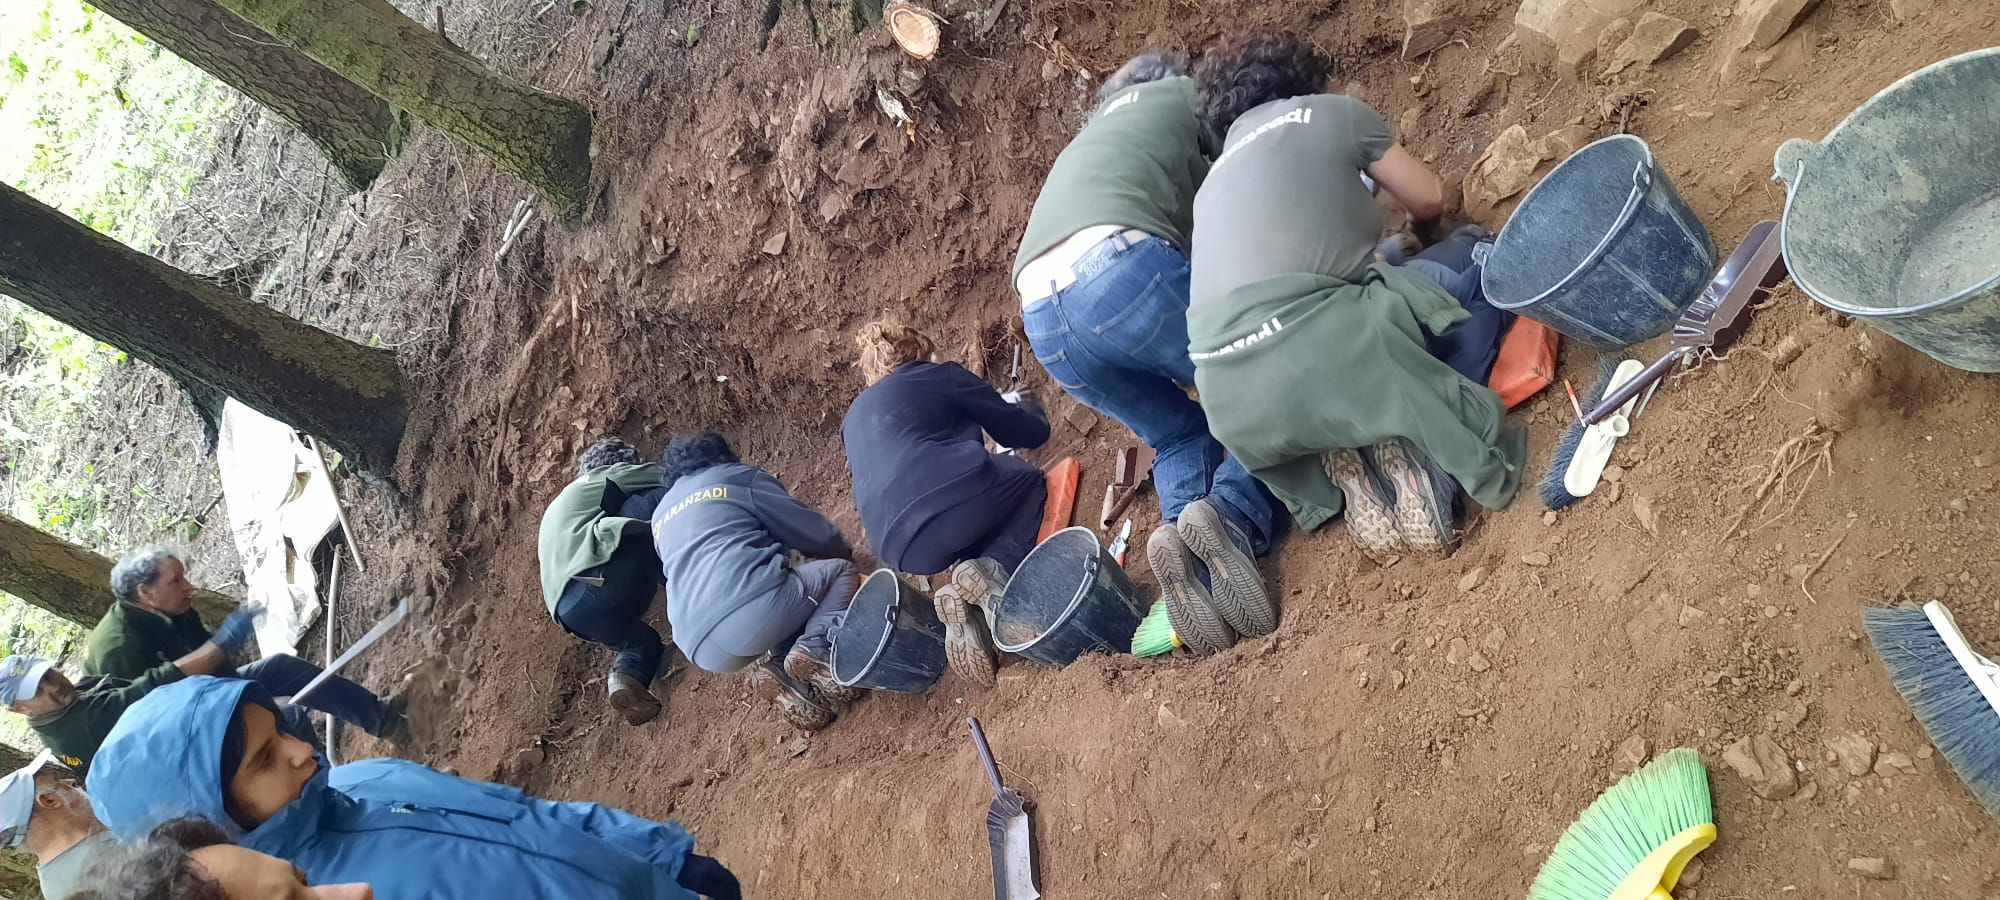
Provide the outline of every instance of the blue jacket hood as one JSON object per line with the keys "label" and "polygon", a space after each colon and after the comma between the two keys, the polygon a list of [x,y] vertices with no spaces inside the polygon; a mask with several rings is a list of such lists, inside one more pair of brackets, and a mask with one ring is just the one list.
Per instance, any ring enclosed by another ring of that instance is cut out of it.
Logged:
{"label": "blue jacket hood", "polygon": [[172,818],[194,814],[216,823],[245,847],[287,859],[305,870],[314,883],[370,882],[378,900],[486,900],[505,897],[561,897],[576,900],[697,900],[676,881],[694,838],[677,823],[650,821],[612,807],[591,803],[561,803],[530,797],[511,787],[457,778],[402,759],[373,759],[329,769],[324,761],[298,798],[249,833],[234,824],[226,812],[220,769],[221,748],[230,719],[244,698],[266,700],[263,689],[245,680],[197,677],[162,688],[127,711],[93,762],[87,785],[96,814],[119,838],[129,840]]}
{"label": "blue jacket hood", "polygon": [[162,822],[184,815],[198,815],[222,826],[234,839],[243,835],[226,812],[220,771],[222,747],[229,723],[245,694],[269,701],[261,688],[251,681],[198,676],[160,687],[124,712],[93,759],[86,786],[96,816],[123,841],[137,839]]}

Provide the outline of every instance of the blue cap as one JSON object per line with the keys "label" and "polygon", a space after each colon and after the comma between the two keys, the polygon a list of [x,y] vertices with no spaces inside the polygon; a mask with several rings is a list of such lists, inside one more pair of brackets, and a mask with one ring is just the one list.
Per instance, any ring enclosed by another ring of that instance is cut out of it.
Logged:
{"label": "blue cap", "polygon": [[26,766],[0,778],[0,846],[15,847],[25,841],[36,798],[35,778],[39,771],[54,758],[51,752],[44,749]]}
{"label": "blue cap", "polygon": [[53,661],[29,655],[16,654],[0,660],[0,705],[10,705],[33,697],[38,693],[43,676],[55,665]]}

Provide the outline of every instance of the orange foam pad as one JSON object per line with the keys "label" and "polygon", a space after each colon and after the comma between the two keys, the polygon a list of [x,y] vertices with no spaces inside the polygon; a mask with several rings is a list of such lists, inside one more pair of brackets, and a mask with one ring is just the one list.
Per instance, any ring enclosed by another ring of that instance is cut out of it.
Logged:
{"label": "orange foam pad", "polygon": [[1551,384],[1556,378],[1556,365],[1560,336],[1556,330],[1540,322],[1524,317],[1518,317],[1502,340],[1499,353],[1489,377],[1489,386],[1500,398],[1507,409],[1513,408]]}
{"label": "orange foam pad", "polygon": [[1047,494],[1038,538],[1038,542],[1046,539],[1058,531],[1070,526],[1076,499],[1080,486],[1080,464],[1072,457],[1066,457],[1046,470]]}

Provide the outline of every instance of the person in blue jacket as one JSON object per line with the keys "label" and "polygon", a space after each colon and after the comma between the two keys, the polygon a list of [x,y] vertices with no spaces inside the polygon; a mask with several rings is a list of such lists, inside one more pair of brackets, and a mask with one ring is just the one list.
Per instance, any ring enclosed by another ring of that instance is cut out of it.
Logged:
{"label": "person in blue jacket", "polygon": [[196,677],[163,687],[129,709],[101,747],[87,784],[95,814],[120,840],[135,841],[169,819],[191,815],[212,821],[245,848],[291,861],[314,883],[368,882],[381,899],[493,900],[505,897],[561,897],[576,900],[739,898],[736,878],[714,860],[695,853],[693,835],[676,823],[651,821],[601,804],[542,800],[503,785],[461,779],[404,759],[373,759],[331,768],[312,746],[279,730],[276,707],[260,686],[244,680]]}

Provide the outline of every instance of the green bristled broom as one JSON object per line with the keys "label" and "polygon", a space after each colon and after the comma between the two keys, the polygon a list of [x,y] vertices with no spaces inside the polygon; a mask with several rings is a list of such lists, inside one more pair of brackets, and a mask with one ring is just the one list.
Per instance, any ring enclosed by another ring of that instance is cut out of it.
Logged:
{"label": "green bristled broom", "polygon": [[1177,648],[1185,646],[1173,628],[1167,610],[1165,600],[1155,602],[1133,636],[1132,654],[1139,657],[1152,657],[1166,654]]}
{"label": "green bristled broom", "polygon": [[1707,774],[1697,750],[1682,747],[1664,753],[1605,792],[1563,834],[1529,889],[1529,900],[1673,900],[1670,893],[1688,862],[1717,838]]}

